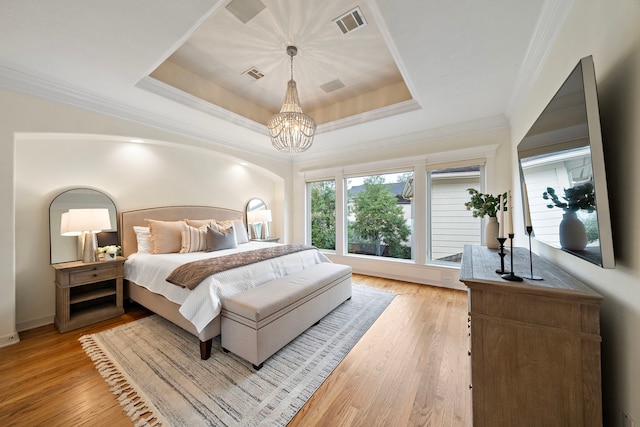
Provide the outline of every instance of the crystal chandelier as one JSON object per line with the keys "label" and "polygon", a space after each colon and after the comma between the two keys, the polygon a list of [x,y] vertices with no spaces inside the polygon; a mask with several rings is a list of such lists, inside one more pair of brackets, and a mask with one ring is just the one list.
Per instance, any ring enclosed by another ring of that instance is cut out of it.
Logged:
{"label": "crystal chandelier", "polygon": [[276,114],[270,118],[267,124],[270,134],[273,147],[282,152],[289,153],[298,153],[306,151],[312,144],[316,128],[315,120],[302,112],[298,95],[296,84],[293,78],[293,58],[297,53],[297,48],[294,46],[287,46],[287,53],[291,58],[291,78],[288,82],[284,100],[280,113]]}

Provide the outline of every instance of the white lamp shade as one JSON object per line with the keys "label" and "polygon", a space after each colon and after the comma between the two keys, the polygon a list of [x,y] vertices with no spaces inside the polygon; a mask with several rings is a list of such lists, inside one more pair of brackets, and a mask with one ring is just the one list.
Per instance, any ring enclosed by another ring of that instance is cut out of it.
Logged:
{"label": "white lamp shade", "polygon": [[258,223],[266,222],[270,222],[272,221],[272,217],[271,210],[256,210],[255,213],[254,222],[260,222]]}
{"label": "white lamp shade", "polygon": [[251,211],[247,212],[247,223],[249,223],[249,224],[258,222],[256,219],[256,211]]}
{"label": "white lamp shade", "polygon": [[95,232],[111,229],[111,223],[108,209],[104,208],[95,208],[91,209],[70,209],[68,213],[67,226],[67,232],[84,232],[88,231]]}
{"label": "white lamp shade", "polygon": [[64,212],[61,216],[60,234],[63,236],[77,236],[81,235],[81,231],[69,231],[69,225],[68,227],[69,217],[69,212]]}

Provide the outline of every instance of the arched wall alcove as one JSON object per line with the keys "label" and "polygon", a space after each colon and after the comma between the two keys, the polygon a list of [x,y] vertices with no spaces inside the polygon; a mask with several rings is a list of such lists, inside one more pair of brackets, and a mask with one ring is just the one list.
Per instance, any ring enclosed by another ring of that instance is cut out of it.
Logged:
{"label": "arched wall alcove", "polygon": [[50,266],[49,245],[49,205],[60,193],[73,188],[92,188],[110,195],[119,211],[158,206],[184,204],[218,206],[243,211],[248,200],[258,197],[274,208],[273,232],[281,236],[284,231],[284,209],[278,209],[284,199],[285,180],[275,173],[232,156],[212,150],[164,141],[131,142],[129,137],[94,135],[30,133],[16,135],[15,149],[16,287],[16,324],[19,331],[52,322],[55,311],[53,270]]}

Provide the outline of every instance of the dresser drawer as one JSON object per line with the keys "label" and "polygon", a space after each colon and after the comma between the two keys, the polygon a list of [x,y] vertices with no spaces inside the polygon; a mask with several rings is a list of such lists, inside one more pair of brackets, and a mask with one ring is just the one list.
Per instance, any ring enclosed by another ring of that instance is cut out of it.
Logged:
{"label": "dresser drawer", "polygon": [[118,269],[116,265],[112,266],[108,265],[102,266],[93,266],[92,268],[80,270],[76,270],[69,273],[69,282],[70,286],[87,283],[97,282],[99,281],[113,279],[118,276]]}

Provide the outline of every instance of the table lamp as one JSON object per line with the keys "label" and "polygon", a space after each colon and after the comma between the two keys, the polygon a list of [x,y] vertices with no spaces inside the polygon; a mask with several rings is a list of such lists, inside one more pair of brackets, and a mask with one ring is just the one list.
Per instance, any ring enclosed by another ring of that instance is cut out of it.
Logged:
{"label": "table lamp", "polygon": [[267,210],[259,210],[255,211],[254,222],[262,224],[261,229],[261,234],[260,238],[263,239],[269,238],[270,233],[269,232],[269,224],[272,220],[272,215],[271,210],[265,209]]}
{"label": "table lamp", "polygon": [[108,208],[92,208],[88,209],[69,209],[68,213],[63,213],[61,217],[61,235],[83,235],[83,262],[96,262],[96,249],[97,245],[95,233],[107,229],[111,229],[111,222]]}

